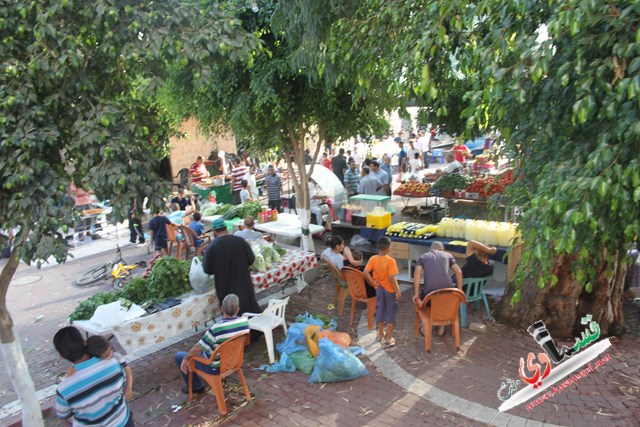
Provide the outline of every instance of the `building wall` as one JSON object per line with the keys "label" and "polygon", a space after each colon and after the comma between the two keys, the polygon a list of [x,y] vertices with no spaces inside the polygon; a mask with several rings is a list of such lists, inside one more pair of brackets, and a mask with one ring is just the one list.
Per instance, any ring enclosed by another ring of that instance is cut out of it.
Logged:
{"label": "building wall", "polygon": [[196,119],[189,119],[182,123],[180,132],[186,136],[179,138],[175,137],[170,139],[171,150],[169,159],[173,176],[177,175],[178,171],[183,168],[189,168],[199,155],[207,159],[213,149],[222,150],[226,153],[235,153],[237,149],[234,135],[230,132],[225,134],[213,135],[208,137],[198,130],[198,125]]}

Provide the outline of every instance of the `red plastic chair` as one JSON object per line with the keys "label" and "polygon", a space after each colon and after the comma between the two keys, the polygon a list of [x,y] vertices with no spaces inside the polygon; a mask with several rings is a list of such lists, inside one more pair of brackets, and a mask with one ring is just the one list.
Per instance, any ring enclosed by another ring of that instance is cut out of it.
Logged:
{"label": "red plastic chair", "polygon": [[338,314],[342,315],[344,310],[344,306],[346,299],[349,294],[349,290],[348,285],[342,277],[340,272],[336,266],[330,262],[325,261],[326,266],[327,265],[333,276],[336,284],[335,293],[334,304],[337,308]]}
{"label": "red plastic chair", "polygon": [[[242,367],[244,360],[244,352],[245,346],[249,339],[249,330],[238,334],[227,340],[217,347],[208,359],[198,356],[189,359],[189,375],[188,379],[189,397],[191,401],[193,394],[192,382],[194,373],[201,377],[213,390],[219,410],[221,416],[227,415],[228,411],[225,401],[222,380],[237,371],[243,389],[245,398],[251,400],[251,395],[242,371]],[[209,374],[198,370],[196,366],[196,361],[209,366],[218,355],[220,356],[220,365],[219,374]]]}
{"label": "red plastic chair", "polygon": [[456,352],[460,347],[460,324],[458,315],[460,304],[466,302],[465,293],[458,289],[454,288],[445,288],[429,293],[420,304],[416,304],[416,313],[414,325],[414,336],[418,337],[419,321],[423,326],[425,351],[430,354],[431,346],[432,326],[441,326],[452,325],[454,338],[455,336]]}
{"label": "red plastic chair", "polygon": [[373,329],[374,325],[374,317],[377,301],[377,297],[375,296],[368,298],[366,294],[365,284],[366,280],[364,274],[359,270],[349,267],[344,267],[342,270],[342,275],[347,283],[352,302],[350,320],[350,324],[353,325],[355,314],[355,306],[356,302],[363,302],[367,304],[368,329]]}

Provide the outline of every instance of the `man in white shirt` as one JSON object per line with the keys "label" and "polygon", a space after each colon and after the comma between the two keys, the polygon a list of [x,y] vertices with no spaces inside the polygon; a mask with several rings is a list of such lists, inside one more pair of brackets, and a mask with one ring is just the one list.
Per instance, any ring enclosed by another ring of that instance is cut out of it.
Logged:
{"label": "man in white shirt", "polygon": [[318,225],[322,225],[322,217],[323,213],[322,204],[322,200],[326,198],[326,197],[322,192],[320,188],[314,180],[310,178],[309,185],[310,211],[311,215],[315,215],[315,223]]}
{"label": "man in white shirt", "polygon": [[411,161],[415,159],[415,154],[419,154],[419,160],[422,161],[422,151],[415,147],[413,138],[409,142],[409,149],[407,150],[408,160],[409,166],[411,163]]}
{"label": "man in white shirt", "polygon": [[263,237],[262,233],[254,230],[254,224],[255,224],[253,216],[248,216],[243,220],[244,228],[238,231],[233,234],[246,240],[256,239],[260,239]]}
{"label": "man in white shirt", "polygon": [[422,154],[423,166],[425,169],[429,167],[430,149],[430,134],[427,138],[424,131],[420,131],[418,140],[417,145],[418,149],[421,150]]}
{"label": "man in white shirt", "polygon": [[456,159],[455,161],[454,157],[452,153],[445,154],[445,159],[448,165],[443,169],[438,169],[435,174],[439,176],[451,173],[457,173],[462,172],[462,165]]}
{"label": "man in white shirt", "polygon": [[244,175],[243,179],[248,182],[248,189],[250,196],[253,201],[258,201],[259,197],[259,192],[257,186],[255,177],[256,169],[256,165],[251,165],[248,172]]}
{"label": "man in white shirt", "polygon": [[354,146],[352,157],[354,161],[356,166],[356,170],[359,170],[361,166],[362,162],[362,158],[360,154],[357,150],[357,146]]}

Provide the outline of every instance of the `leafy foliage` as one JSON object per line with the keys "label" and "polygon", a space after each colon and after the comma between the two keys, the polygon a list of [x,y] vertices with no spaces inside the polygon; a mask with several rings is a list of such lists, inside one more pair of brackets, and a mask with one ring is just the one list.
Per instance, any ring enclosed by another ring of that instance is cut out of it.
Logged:
{"label": "leafy foliage", "polygon": [[115,293],[107,292],[101,292],[95,294],[79,304],[74,311],[69,317],[69,321],[83,320],[87,320],[91,318],[98,306],[111,303],[116,301],[120,298]]}
{"label": "leafy foliage", "polygon": [[249,36],[238,29],[237,23],[214,6],[198,7],[199,2],[133,2],[126,0],[98,1],[90,7],[79,1],[3,1],[0,6],[0,89],[0,229],[16,228],[20,230],[17,237],[19,256],[26,261],[48,258],[52,253],[59,261],[66,257],[66,246],[60,232],[73,225],[73,203],[66,193],[72,181],[79,187],[92,188],[100,199],[109,199],[115,208],[114,219],[123,219],[133,197],[150,197],[152,204],[159,203],[166,190],[156,172],[160,159],[165,155],[172,124],[180,119],[155,103],[155,91],[168,65],[177,63],[206,74],[208,68],[201,63],[210,57],[235,56],[256,45]]}
{"label": "leafy foliage", "polygon": [[191,290],[188,276],[189,274],[190,262],[177,259],[173,257],[165,256],[158,259],[155,263],[147,279],[147,298],[145,301],[152,300],[156,302],[162,301],[169,297],[174,297],[179,296]]}

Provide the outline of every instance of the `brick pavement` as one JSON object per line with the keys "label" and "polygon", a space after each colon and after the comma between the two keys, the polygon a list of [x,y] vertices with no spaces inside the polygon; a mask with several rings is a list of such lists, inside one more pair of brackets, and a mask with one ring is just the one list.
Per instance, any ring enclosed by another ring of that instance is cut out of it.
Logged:
{"label": "brick pavement", "polygon": [[[422,338],[413,339],[413,314],[409,292],[405,291],[401,303],[396,347],[380,349],[379,344],[364,343],[367,332],[362,307],[358,307],[355,319],[361,319],[360,327],[348,325],[350,303],[338,320],[339,330],[347,332],[357,340],[356,344],[367,345],[368,357],[362,358],[370,374],[349,382],[320,385],[307,383],[308,376],[300,373],[267,373],[257,370],[258,365],[268,363],[264,341],[252,344],[246,351],[245,374],[254,399],[244,403],[238,383],[233,378],[225,390],[231,414],[220,420],[212,392],[197,396],[191,403],[180,391],[183,384],[172,356],[177,350],[187,350],[196,341],[194,337],[131,363],[135,381],[132,407],[138,425],[151,426],[208,425],[251,426],[276,425],[318,425],[331,426],[354,425],[422,425],[432,423],[439,426],[458,425],[484,425],[500,403],[495,394],[504,378],[516,378],[519,357],[538,349],[527,333],[514,331],[503,325],[489,324],[487,332],[477,333],[463,328],[461,353],[454,355],[453,336],[434,337],[432,355],[424,354]],[[616,342],[610,351],[614,360],[530,412],[521,407],[508,412],[516,417],[493,416],[491,425],[541,425],[547,423],[566,425],[638,425],[637,394],[640,389],[637,358],[640,348],[639,339],[626,336]],[[297,313],[307,311],[320,314],[336,315],[326,307],[333,299],[334,284],[325,275],[301,293],[292,295],[287,312],[287,319],[290,323]],[[388,369],[378,369],[376,351],[388,357]],[[470,321],[483,322],[485,313],[469,308]],[[275,334],[276,342],[284,336],[278,329]],[[421,384],[434,387],[426,394]],[[62,425],[50,420],[48,425]],[[454,396],[446,400],[447,392]]]}

